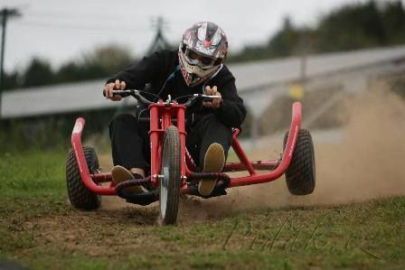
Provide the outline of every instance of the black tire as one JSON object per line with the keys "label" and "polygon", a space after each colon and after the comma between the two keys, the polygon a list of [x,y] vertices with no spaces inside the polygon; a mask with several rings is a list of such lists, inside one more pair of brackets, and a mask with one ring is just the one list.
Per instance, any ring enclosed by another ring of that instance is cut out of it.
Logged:
{"label": "black tire", "polygon": [[[310,132],[302,128],[299,132],[298,137],[295,148],[293,154],[291,162],[285,174],[287,185],[289,192],[294,195],[306,195],[310,194],[314,191],[315,185],[316,172],[315,165],[315,159],[314,148],[312,138]],[[288,136],[288,131],[284,138],[283,148],[285,149],[286,144]]]}
{"label": "black tire", "polygon": [[180,191],[180,143],[179,132],[175,126],[170,126],[166,129],[163,141],[162,158],[161,170],[160,174],[164,176],[160,181],[159,194],[160,224],[165,225],[176,224],[177,219]]}
{"label": "black tire", "polygon": [[[82,181],[79,170],[77,164],[75,155],[73,150],[69,150],[66,166],[66,176],[68,196],[71,203],[75,208],[83,210],[94,210],[99,208],[101,204],[101,196],[93,193],[86,187]],[[98,159],[96,153],[93,148],[87,147],[83,147],[84,153],[88,167],[90,173],[95,173],[98,171],[99,167]]]}

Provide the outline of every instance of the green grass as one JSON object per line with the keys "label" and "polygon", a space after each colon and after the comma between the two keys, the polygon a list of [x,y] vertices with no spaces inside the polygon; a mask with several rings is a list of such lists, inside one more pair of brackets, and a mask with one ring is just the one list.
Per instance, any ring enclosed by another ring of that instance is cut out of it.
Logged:
{"label": "green grass", "polygon": [[71,208],[67,202],[64,174],[65,152],[47,153],[32,152],[23,155],[7,154],[0,155],[0,258],[17,261],[34,269],[219,269],[400,269],[404,269],[405,262],[405,197],[386,198],[363,203],[329,207],[294,207],[275,209],[259,209],[234,213],[225,217],[196,222],[184,222],[176,226],[160,227],[154,223],[157,208],[125,208],[114,211],[104,209],[94,212],[81,212]]}
{"label": "green grass", "polygon": [[35,151],[22,154],[5,153],[1,156],[0,167],[0,179],[3,179],[0,183],[0,188],[6,197],[11,198],[24,196],[31,197],[51,196],[56,197],[64,194],[65,190],[63,190],[64,184],[63,180],[64,176],[65,157],[65,153],[59,152],[43,152]]}

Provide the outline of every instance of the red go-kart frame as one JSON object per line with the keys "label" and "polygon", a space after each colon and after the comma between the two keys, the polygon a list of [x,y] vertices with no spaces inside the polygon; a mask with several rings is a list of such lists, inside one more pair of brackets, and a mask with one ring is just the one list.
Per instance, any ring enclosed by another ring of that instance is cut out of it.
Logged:
{"label": "red go-kart frame", "polygon": [[[148,177],[137,182],[133,180],[132,185],[148,184],[152,188],[158,188],[161,181],[164,177],[162,170],[162,156],[164,155],[163,146],[168,127],[175,126],[178,132],[179,144],[179,179],[175,180],[180,182],[177,186],[180,192],[185,194],[200,195],[195,190],[196,182],[204,178],[218,179],[217,186],[224,188],[229,188],[262,183],[276,180],[287,171],[293,158],[297,142],[311,151],[310,156],[300,155],[299,166],[295,168],[290,183],[287,175],[287,183],[291,193],[298,195],[305,195],[312,192],[315,184],[315,172],[312,139],[308,131],[301,129],[301,102],[294,102],[292,106],[292,121],[284,142],[284,150],[280,159],[250,161],[243,150],[237,138],[241,130],[234,128],[232,147],[240,162],[230,162],[226,163],[222,173],[196,172],[196,166],[186,148],[186,121],[185,117],[186,109],[192,103],[182,104],[172,100],[151,102],[142,97],[140,90],[117,90],[116,94],[128,93],[144,103],[148,103],[150,130],[149,129],[151,158]],[[98,170],[90,171],[88,162],[81,140],[85,122],[84,118],[78,118],[74,126],[71,139],[73,162],[80,178],[78,181],[83,183],[85,188],[93,194],[102,195],[120,195],[118,186],[113,183],[111,173],[103,173]],[[246,171],[250,174],[242,177],[231,177],[227,172]],[[295,181],[306,178],[310,178],[308,183],[298,183],[303,190],[294,190]],[[308,164],[312,167],[296,170],[302,164]],[[207,97],[200,94],[195,94],[194,99]],[[307,137],[301,138],[302,131],[308,132]],[[258,174],[259,170],[270,170],[267,172]],[[302,154],[309,151],[301,150]],[[296,174],[301,174],[297,179]],[[96,208],[92,206],[88,208]]]}
{"label": "red go-kart frame", "polygon": [[[230,182],[228,187],[234,187],[261,183],[273,181],[280,177],[285,172],[289,165],[293,154],[297,138],[301,125],[301,102],[294,102],[292,108],[292,119],[286,146],[281,159],[276,159],[264,161],[249,161],[238,140],[239,129],[233,129],[233,140],[232,147],[241,162],[236,163],[227,163],[224,168],[223,173],[234,171],[248,171],[250,175],[243,177],[229,177]],[[181,104],[174,103],[169,107],[160,100],[158,103],[149,105],[150,115],[150,129],[149,133],[151,142],[151,183],[155,188],[158,184],[158,178],[161,161],[161,149],[162,147],[161,138],[167,127],[173,124],[171,120],[173,116],[177,116],[177,127],[180,133],[181,149],[181,189],[182,193],[188,193],[188,188],[186,179],[192,175],[194,167],[191,157],[185,147],[186,134],[185,127],[185,113],[186,107]],[[93,192],[100,195],[116,195],[115,187],[111,177],[111,173],[102,173],[90,174],[83,151],[81,140],[83,130],[85,123],[85,119],[78,117],[73,129],[71,140],[82,180],[86,187]],[[258,174],[256,170],[266,170],[267,168],[270,172],[263,174]],[[96,184],[103,182],[111,182],[110,186],[101,186]],[[159,128],[159,119],[162,119],[162,123]]]}

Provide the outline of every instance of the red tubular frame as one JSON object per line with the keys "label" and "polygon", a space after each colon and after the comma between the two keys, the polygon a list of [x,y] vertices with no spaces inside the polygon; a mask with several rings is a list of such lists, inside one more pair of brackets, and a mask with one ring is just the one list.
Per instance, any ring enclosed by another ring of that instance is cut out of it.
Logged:
{"label": "red tubular frame", "polygon": [[83,182],[86,187],[93,192],[100,195],[115,195],[116,193],[114,187],[110,185],[109,187],[99,186],[94,182],[98,181],[95,179],[105,179],[105,174],[100,175],[96,174],[94,175],[90,175],[82,146],[81,141],[81,137],[83,129],[86,121],[82,118],[78,118],[74,126],[71,138],[72,145],[75,155],[79,171]]}
{"label": "red tubular frame", "polygon": [[151,157],[151,184],[155,187],[158,183],[158,179],[160,163],[160,159],[158,155],[158,149],[160,137],[161,130],[159,128],[159,121],[156,120],[154,121],[151,120],[158,119],[159,119],[159,113],[158,106],[151,106],[149,107],[150,111],[150,129],[149,133],[150,137]]}
{"label": "red tubular frame", "polygon": [[[167,104],[160,101],[149,106],[150,114],[150,130],[149,132],[151,144],[151,182],[152,186],[158,186],[158,179],[160,171],[162,141],[163,135],[167,127],[173,124],[172,118],[177,117],[177,127],[179,131],[180,138],[181,178],[181,191],[186,194],[188,190],[186,179],[196,169],[193,161],[185,146],[186,142],[185,112],[186,106],[175,103]],[[274,160],[250,162],[247,157],[237,139],[240,130],[235,129],[233,133],[233,141],[232,146],[240,161],[239,163],[227,163],[223,172],[240,171],[248,170],[249,176],[230,178],[230,182],[229,187],[234,187],[261,183],[273,181],[280,177],[285,172],[289,165],[294,151],[298,135],[301,125],[301,103],[295,102],[292,107],[292,120],[286,145],[281,160]],[[102,173],[90,174],[87,165],[81,142],[81,137],[85,122],[84,118],[78,118],[73,129],[72,136],[72,143],[81,177],[83,182],[88,189],[97,194],[102,195],[116,195],[115,188],[111,181],[111,173]],[[270,172],[262,174],[258,174],[255,170],[270,170]],[[110,186],[100,186],[96,183],[110,182]]]}
{"label": "red tubular frame", "polygon": [[[158,179],[161,161],[161,154],[162,140],[165,130],[171,125],[173,125],[172,118],[177,116],[177,126],[180,137],[180,155],[181,159],[180,166],[180,172],[182,180],[182,185],[185,185],[186,173],[187,173],[186,156],[186,150],[185,145],[186,141],[185,118],[185,113],[186,107],[175,102],[170,104],[166,104],[160,101],[158,103],[149,105],[150,115],[150,131],[149,131],[151,142],[151,182],[152,186],[158,186]],[[161,127],[159,127],[159,119],[162,119],[161,123]]]}
{"label": "red tubular frame", "polygon": [[[277,167],[272,171],[266,174],[256,175],[253,168],[253,171],[249,170],[250,176],[235,178],[231,178],[230,187],[234,187],[239,186],[255,184],[272,181],[277,179],[285,172],[289,165],[291,161],[292,155],[294,151],[298,135],[301,125],[302,116],[301,109],[301,102],[294,102],[292,110],[292,120],[290,128],[286,146],[281,160]],[[237,143],[236,150],[233,144],[234,149],[237,153],[243,164],[248,168],[252,168],[253,166],[247,159],[243,151]]]}

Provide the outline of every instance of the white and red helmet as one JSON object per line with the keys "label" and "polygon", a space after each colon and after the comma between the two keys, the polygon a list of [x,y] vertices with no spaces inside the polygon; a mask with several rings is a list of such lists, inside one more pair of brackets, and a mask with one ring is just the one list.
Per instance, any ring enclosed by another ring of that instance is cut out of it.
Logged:
{"label": "white and red helmet", "polygon": [[203,21],[195,24],[184,32],[179,48],[179,62],[182,73],[186,83],[189,86],[193,86],[203,82],[209,78],[220,69],[226,57],[228,46],[226,35],[220,27],[214,23]]}

